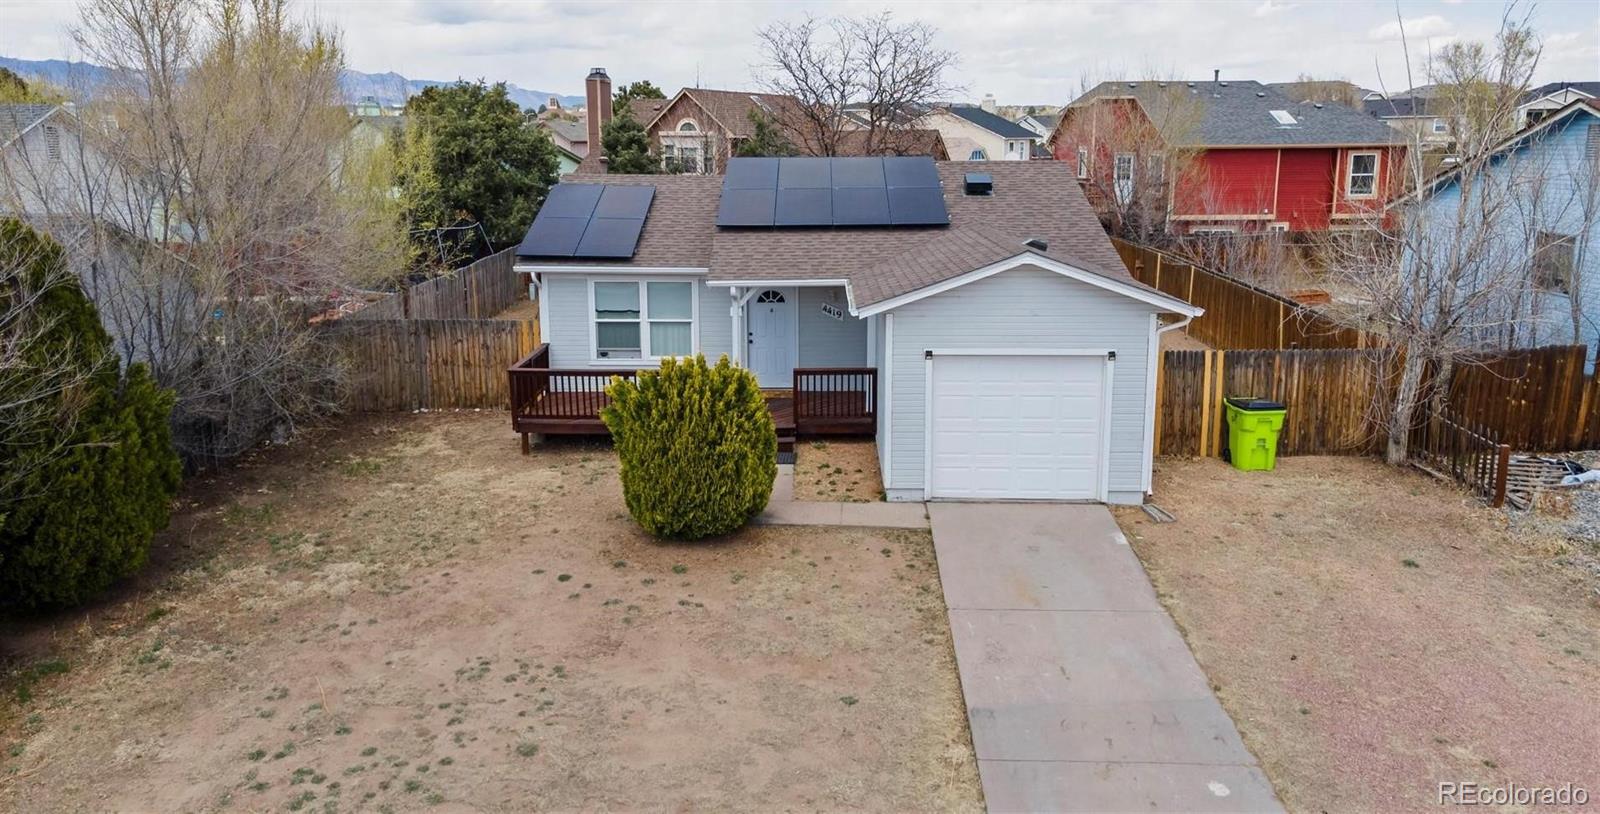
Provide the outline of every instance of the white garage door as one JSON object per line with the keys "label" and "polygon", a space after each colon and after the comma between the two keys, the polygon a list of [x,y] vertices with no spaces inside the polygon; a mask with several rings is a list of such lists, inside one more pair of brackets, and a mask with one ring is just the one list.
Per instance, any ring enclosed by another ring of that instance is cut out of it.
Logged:
{"label": "white garage door", "polygon": [[1104,499],[1101,490],[1105,446],[1104,395],[1108,386],[1106,357],[1099,355],[936,355],[932,358],[929,445],[930,496],[937,498],[1076,500]]}

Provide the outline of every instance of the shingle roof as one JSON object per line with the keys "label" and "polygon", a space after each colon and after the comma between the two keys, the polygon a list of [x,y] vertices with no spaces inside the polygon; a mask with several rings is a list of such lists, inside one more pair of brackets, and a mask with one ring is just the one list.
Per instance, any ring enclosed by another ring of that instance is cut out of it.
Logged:
{"label": "shingle roof", "polygon": [[1059,122],[1060,114],[1050,114],[1040,113],[1038,114],[1031,114],[1026,118],[1032,118],[1042,126],[1048,130],[1053,130]]}
{"label": "shingle roof", "polygon": [[575,173],[562,179],[563,183],[593,183],[655,186],[655,193],[633,257],[628,260],[541,259],[533,262],[562,265],[627,266],[686,268],[707,268],[709,264],[722,178],[718,176],[688,175],[590,175]]}
{"label": "shingle roof", "polygon": [[[699,88],[684,88],[680,93],[689,96],[734,138],[746,138],[754,135],[754,127],[749,118],[750,111],[757,110],[768,116],[781,116],[783,110],[795,103],[794,97],[784,95]],[[649,117],[641,118],[641,122],[648,126],[652,119],[665,110],[672,100],[653,100],[660,105]]]}
{"label": "shingle roof", "polygon": [[1526,96],[1523,102],[1531,101],[1569,89],[1575,90],[1595,98],[1600,98],[1600,81],[1585,81],[1569,82],[1552,82],[1530,90]]}
{"label": "shingle roof", "polygon": [[1037,138],[1038,134],[1000,116],[973,105],[950,105],[946,110],[952,114],[1001,137],[1010,139]]}
{"label": "shingle roof", "polygon": [[54,110],[58,106],[53,104],[0,104],[0,146],[7,144],[24,131]]}
{"label": "shingle roof", "polygon": [[[1123,284],[1146,289],[1129,275],[1074,178],[1072,168],[1062,162],[956,162],[936,162],[951,223],[948,227],[780,229],[717,229],[715,221],[722,180],[721,176],[568,176],[572,182],[655,185],[657,191],[634,258],[626,261],[532,261],[549,265],[709,268],[711,281],[849,280],[856,307],[881,302],[1029,251]],[[969,196],[964,193],[964,174],[977,170],[989,174],[995,182],[992,196]],[[1033,237],[1046,240],[1048,250],[1031,249],[1022,244]]]}
{"label": "shingle roof", "polygon": [[539,125],[549,129],[571,143],[586,143],[588,137],[586,121],[558,118],[548,118],[540,121]]}
{"label": "shingle roof", "polygon": [[1388,99],[1371,99],[1363,102],[1363,112],[1376,118],[1415,117],[1425,117],[1429,115],[1429,106],[1434,97],[1400,97]]}
{"label": "shingle roof", "polygon": [[[1132,280],[1074,179],[1071,166],[1058,162],[950,162],[937,162],[951,223],[949,227],[719,230],[712,245],[711,280],[850,279],[853,289],[865,287],[892,296],[902,293],[895,284],[870,282],[879,267],[895,258],[968,228],[985,227],[1011,236],[1019,254],[1021,240],[1037,237],[1048,241],[1052,251],[1074,258],[1073,265],[1124,283]],[[964,195],[964,174],[975,171],[985,172],[994,178],[993,196]]]}
{"label": "shingle roof", "polygon": [[[1197,123],[1177,139],[1182,143],[1195,146],[1267,146],[1342,145],[1365,146],[1395,143],[1402,137],[1395,130],[1366,114],[1338,104],[1296,102],[1277,90],[1254,81],[1200,82],[1103,82],[1072,103],[1071,108],[1102,98],[1134,98],[1154,121],[1191,115],[1182,106],[1193,104]],[[1293,125],[1281,125],[1270,112],[1274,110],[1286,111],[1296,120]]]}

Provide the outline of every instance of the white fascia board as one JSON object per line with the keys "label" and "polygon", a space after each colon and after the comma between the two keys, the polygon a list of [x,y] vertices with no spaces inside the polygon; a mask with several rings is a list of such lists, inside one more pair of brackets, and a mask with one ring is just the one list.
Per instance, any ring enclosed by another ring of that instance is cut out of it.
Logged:
{"label": "white fascia board", "polygon": [[544,265],[517,263],[512,267],[515,272],[530,273],[565,273],[603,275],[624,275],[635,276],[668,275],[700,276],[709,273],[708,268],[631,266],[552,265]]}
{"label": "white fascia board", "polygon": [[1120,294],[1164,310],[1192,317],[1196,317],[1204,313],[1203,309],[1162,293],[1124,284],[1112,279],[1064,264],[1031,252],[1024,252],[1017,255],[979,269],[868,306],[852,309],[852,315],[863,317],[885,312],[1024,265],[1033,265],[1114,293]]}

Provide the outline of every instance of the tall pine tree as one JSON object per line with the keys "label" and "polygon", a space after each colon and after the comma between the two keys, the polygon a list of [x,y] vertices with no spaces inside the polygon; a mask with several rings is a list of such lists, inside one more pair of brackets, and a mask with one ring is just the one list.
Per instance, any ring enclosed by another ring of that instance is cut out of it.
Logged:
{"label": "tall pine tree", "polygon": [[662,165],[659,157],[649,151],[650,144],[646,130],[624,107],[604,126],[602,134],[602,145],[607,161],[607,172],[614,174],[657,174],[662,172]]}

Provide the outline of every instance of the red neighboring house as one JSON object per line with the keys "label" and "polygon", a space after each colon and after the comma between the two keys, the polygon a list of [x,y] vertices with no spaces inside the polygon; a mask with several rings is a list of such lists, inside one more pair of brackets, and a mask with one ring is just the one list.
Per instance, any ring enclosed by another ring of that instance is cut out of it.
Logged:
{"label": "red neighboring house", "polygon": [[[1175,234],[1265,231],[1321,231],[1344,228],[1369,228],[1402,189],[1404,144],[1394,129],[1359,111],[1333,103],[1295,102],[1277,90],[1253,81],[1167,82],[1103,82],[1067,107],[1047,143],[1057,160],[1073,163],[1087,194],[1107,212],[1107,195],[1126,199],[1153,187],[1168,231]],[[1183,168],[1169,168],[1171,154],[1194,156]]]}

